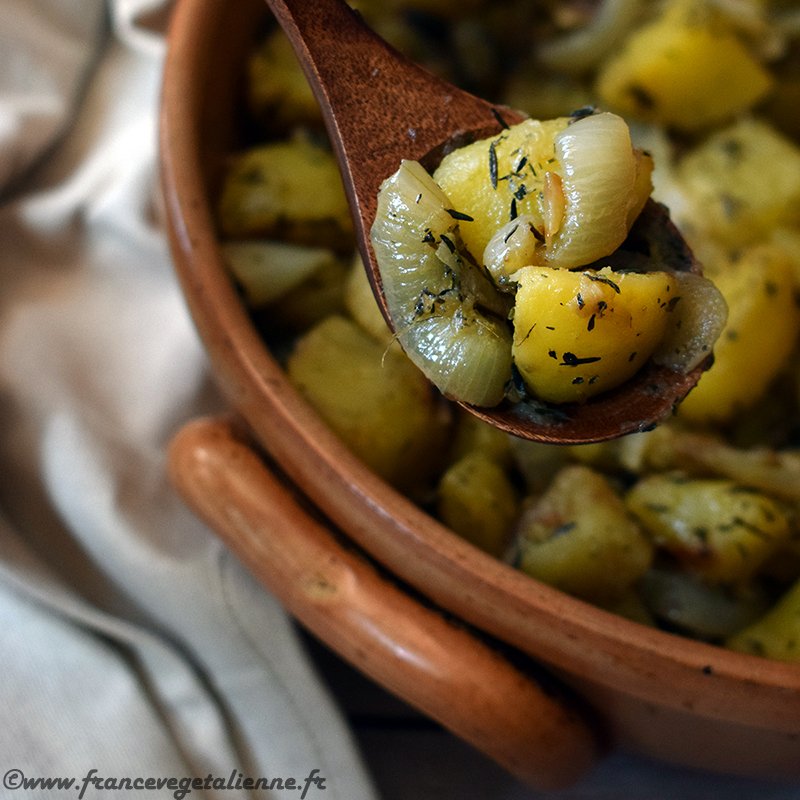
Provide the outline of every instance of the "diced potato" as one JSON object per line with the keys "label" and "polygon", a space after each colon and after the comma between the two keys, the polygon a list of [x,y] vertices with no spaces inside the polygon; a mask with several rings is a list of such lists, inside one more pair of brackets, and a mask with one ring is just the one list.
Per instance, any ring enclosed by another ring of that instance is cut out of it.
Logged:
{"label": "diced potato", "polygon": [[734,650],[785,661],[800,661],[800,580],[765,615],[727,640],[726,646]]}
{"label": "diced potato", "polygon": [[337,163],[329,151],[298,137],[294,140],[272,143],[253,148],[236,159],[226,175],[219,202],[218,217],[223,234],[231,238],[256,236],[337,249],[350,248],[352,244],[352,222]]}
{"label": "diced potato", "polygon": [[514,279],[519,282],[514,317],[513,359],[525,383],[538,399],[559,403],[582,400],[621,384],[637,372],[664,338],[670,324],[671,313],[680,297],[675,280],[667,273],[617,273],[607,269],[596,272],[580,272],[544,267],[528,267],[517,271]]}
{"label": "diced potato", "polygon": [[388,345],[395,340],[392,332],[383,316],[375,297],[361,257],[357,254],[354,259],[347,280],[345,290],[345,306],[349,314],[360,326],[377,340]]}
{"label": "diced potato", "polygon": [[474,450],[454,462],[444,473],[439,483],[437,495],[437,510],[439,518],[457,533],[483,550],[497,556],[501,555],[508,543],[514,521],[518,513],[519,504],[516,492],[505,469],[489,455]]}
{"label": "diced potato", "polygon": [[473,219],[460,225],[462,239],[467,249],[477,261],[481,261],[486,246],[496,231],[516,215],[531,214],[536,220],[541,231],[544,225],[538,196],[544,185],[544,174],[555,165],[554,136],[568,125],[569,118],[559,118],[543,122],[528,120],[491,139],[485,139],[455,150],[444,158],[432,177],[448,197],[454,209]]}
{"label": "diced potato", "polygon": [[800,310],[797,303],[792,265],[781,247],[771,245],[760,245],[746,250],[715,276],[715,283],[728,304],[728,322],[714,349],[715,362],[680,406],[678,412],[681,418],[696,423],[710,423],[725,422],[756,404],[786,361],[796,343],[800,322]]}
{"label": "diced potato", "polygon": [[651,565],[653,547],[628,515],[624,504],[607,480],[601,474],[579,464],[561,469],[544,496],[524,511],[518,527],[518,539],[521,569],[535,578],[589,601],[604,602],[623,597],[632,585]]}
{"label": "diced potato", "polygon": [[745,119],[713,134],[678,163],[676,175],[690,205],[688,219],[690,225],[702,233],[709,234],[728,247],[738,247],[763,240],[777,225],[792,224],[800,220],[800,148],[761,120]]}
{"label": "diced potato", "polygon": [[241,240],[222,243],[221,247],[226,264],[241,290],[248,305],[252,307],[260,307],[274,302],[305,282],[314,274],[331,266],[337,259],[333,252],[324,248],[317,248],[272,241]]}
{"label": "diced potato", "polygon": [[770,74],[734,33],[708,16],[691,14],[691,4],[679,3],[661,17],[632,34],[618,55],[612,58],[600,72],[597,81],[597,91],[602,103],[622,115],[688,131],[695,131],[723,122],[750,108],[767,93],[773,83]]}
{"label": "diced potato", "polygon": [[636,483],[626,496],[627,507],[637,518],[657,546],[672,554],[688,571],[699,576],[712,585],[742,583],[756,573],[765,560],[785,542],[790,534],[786,515],[778,503],[760,492],[725,479],[689,479],[679,475],[650,475]]}
{"label": "diced potato", "polygon": [[428,382],[403,354],[389,352],[353,322],[343,317],[334,316],[323,321],[309,331],[299,340],[287,363],[288,377],[327,423],[360,458],[385,479],[404,489],[416,489],[429,478],[438,465],[437,454],[442,452],[447,420]]}
{"label": "diced potato", "polygon": [[281,29],[276,28],[263,41],[248,60],[248,96],[250,107],[257,119],[268,129],[287,130],[293,126],[306,124],[322,127],[322,116],[319,106],[300,66],[290,42]]}

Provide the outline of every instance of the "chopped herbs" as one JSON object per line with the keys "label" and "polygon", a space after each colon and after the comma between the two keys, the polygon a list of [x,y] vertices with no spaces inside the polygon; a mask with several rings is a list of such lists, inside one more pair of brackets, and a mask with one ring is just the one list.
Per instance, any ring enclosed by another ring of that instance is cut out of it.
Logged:
{"label": "chopped herbs", "polygon": [[441,242],[444,244],[451,253],[455,253],[456,249],[455,244],[450,237],[445,234],[441,234],[440,237]]}
{"label": "chopped herbs", "polygon": [[509,126],[507,122],[503,117],[497,108],[493,107],[490,111],[498,123],[503,129],[508,130]]}
{"label": "chopped herbs", "polygon": [[585,273],[589,280],[605,284],[609,286],[618,294],[620,294],[620,288],[618,284],[606,277],[601,275],[588,272]]}
{"label": "chopped herbs", "polygon": [[473,222],[474,218],[467,214],[458,211],[454,209],[446,209],[447,213],[453,218],[457,220]]}
{"label": "chopped herbs", "polygon": [[492,141],[489,146],[489,167],[490,181],[492,188],[496,190],[498,186],[498,162],[496,149],[497,141]]}
{"label": "chopped herbs", "polygon": [[600,356],[579,357],[570,352],[565,352],[562,356],[561,366],[575,367],[598,362],[602,360]]}

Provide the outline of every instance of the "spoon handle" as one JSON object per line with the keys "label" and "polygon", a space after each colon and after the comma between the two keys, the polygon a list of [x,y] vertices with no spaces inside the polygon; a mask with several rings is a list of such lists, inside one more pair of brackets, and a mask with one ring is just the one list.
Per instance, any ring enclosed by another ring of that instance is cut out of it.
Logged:
{"label": "spoon handle", "polygon": [[359,241],[366,241],[375,214],[377,193],[382,182],[396,171],[402,158],[420,160],[440,147],[444,141],[471,132],[478,136],[489,135],[503,127],[496,107],[482,99],[456,88],[404,57],[370,29],[359,15],[341,0],[267,0],[268,5],[291,42],[321,106],[332,143],[337,154],[356,223]]}

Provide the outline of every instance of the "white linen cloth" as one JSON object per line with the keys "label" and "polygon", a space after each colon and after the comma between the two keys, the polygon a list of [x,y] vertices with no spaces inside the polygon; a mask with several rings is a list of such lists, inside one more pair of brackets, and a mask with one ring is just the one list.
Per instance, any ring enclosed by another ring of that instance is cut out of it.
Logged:
{"label": "white linen cloth", "polygon": [[[249,578],[218,540],[183,507],[165,481],[165,445],[181,421],[219,403],[208,386],[206,362],[177,288],[157,209],[156,126],[163,38],[139,24],[144,15],[164,3],[149,0],[0,0],[0,287],[0,710],[0,775],[10,774],[1,797],[76,797],[79,790],[18,789],[22,777],[82,777],[95,768],[99,779],[213,777],[244,786],[243,777],[304,778],[316,768],[326,785],[310,784],[307,798],[365,800],[375,796],[341,718],[309,666],[291,624],[277,603]],[[113,792],[90,782],[83,797],[169,797],[169,791]],[[192,790],[191,797],[245,798],[251,791],[215,788]],[[269,797],[298,797],[301,792],[285,790]]]}
{"label": "white linen cloth", "polygon": [[[206,361],[178,291],[159,214],[156,169],[156,128],[163,36],[145,24],[166,0],[0,0],[0,714],[0,798],[88,798],[176,796],[167,790],[123,792],[89,782],[67,789],[21,789],[21,778],[82,778],[95,769],[97,779],[148,778],[304,778],[315,768],[325,780],[324,792],[312,783],[306,796],[326,800],[370,800],[378,796],[336,706],[322,687],[280,606],[251,579],[217,539],[183,507],[165,480],[165,446],[182,421],[222,404],[209,384]],[[618,756],[562,798],[787,798],[798,795],[791,788],[709,779]],[[210,785],[186,796],[237,800],[252,793]],[[490,799],[539,797],[509,781],[498,781]],[[390,797],[411,800],[399,781]],[[440,770],[435,758],[416,769]],[[298,797],[300,792],[286,790],[269,797]],[[465,794],[462,774],[460,800],[482,800]]]}

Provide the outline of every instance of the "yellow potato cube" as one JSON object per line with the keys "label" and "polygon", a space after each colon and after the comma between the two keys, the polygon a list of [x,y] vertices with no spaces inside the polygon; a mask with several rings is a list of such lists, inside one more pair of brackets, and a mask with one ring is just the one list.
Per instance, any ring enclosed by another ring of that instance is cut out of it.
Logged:
{"label": "yellow potato cube", "polygon": [[519,440],[470,413],[459,409],[450,449],[450,458],[455,461],[475,451],[489,457],[495,462],[504,466],[510,466],[513,462],[513,447]]}
{"label": "yellow potato cube", "polygon": [[723,423],[756,404],[793,350],[800,327],[800,309],[797,302],[792,264],[782,248],[774,245],[759,245],[745,251],[715,276],[715,283],[728,305],[728,322],[714,348],[715,361],[680,406],[678,412],[681,418],[696,423]]}
{"label": "yellow potato cube", "polygon": [[519,507],[517,495],[509,476],[504,467],[489,455],[477,451],[473,451],[454,462],[443,474],[438,487],[437,498],[437,512],[440,519],[454,531],[486,552],[499,556],[507,545]]}
{"label": "yellow potato cube", "polygon": [[420,488],[437,467],[436,453],[442,453],[448,421],[429,383],[403,353],[390,351],[351,321],[343,317],[333,316],[316,325],[298,341],[287,363],[288,377],[327,423],[360,458],[385,479],[406,490]]}
{"label": "yellow potato cube", "polygon": [[677,173],[678,186],[684,191],[689,204],[686,222],[694,229],[709,234],[725,246],[738,247],[761,240],[778,225],[796,223],[800,218],[800,148],[764,122],[756,120],[742,120],[714,134],[684,157],[678,164]]}
{"label": "yellow potato cube", "polygon": [[385,320],[375,297],[360,254],[356,253],[346,280],[344,298],[345,308],[350,315],[361,327],[378,341],[389,347],[390,345],[397,349],[400,347]]}
{"label": "yellow potato cube", "polygon": [[778,503],[760,492],[726,479],[689,479],[682,475],[651,475],[639,481],[627,494],[626,504],[656,545],[672,554],[689,571],[701,577],[711,585],[746,582],[788,538],[790,533],[787,517]]}
{"label": "yellow potato cube", "polygon": [[703,17],[695,19],[679,8],[639,30],[630,37],[622,51],[601,70],[597,80],[597,92],[603,104],[624,116],[691,131],[722,123],[752,106],[765,95],[772,85],[770,74],[740,40],[733,33]]}
{"label": "yellow potato cube", "polygon": [[308,245],[343,249],[352,247],[352,222],[337,163],[331,152],[302,139],[271,143],[250,149],[236,159],[225,177],[218,208],[218,218],[223,234],[229,237],[259,236]]}
{"label": "yellow potato cube", "polygon": [[460,226],[462,241],[474,258],[480,262],[486,246],[496,231],[516,215],[531,214],[542,230],[544,225],[538,194],[544,189],[544,175],[555,167],[554,136],[569,125],[568,117],[545,121],[528,120],[490,139],[484,139],[456,150],[446,156],[432,176],[443,190],[456,210],[474,219]]}
{"label": "yellow potato cube", "polygon": [[670,324],[672,312],[680,299],[675,280],[667,273],[616,273],[609,269],[579,272],[541,267],[526,267],[515,273],[515,280],[519,281],[514,317],[513,359],[524,381],[534,395],[542,400],[558,403],[583,400],[621,384],[637,372],[664,338]]}
{"label": "yellow potato cube", "polygon": [[774,659],[793,662],[800,661],[800,580],[788,590],[775,606],[755,622],[738,632],[727,640],[726,646],[735,650]]}
{"label": "yellow potato cube", "polygon": [[518,527],[518,541],[521,569],[532,576],[569,593],[594,602],[605,602],[624,597],[632,585],[651,566],[653,547],[626,512],[625,505],[604,476],[586,467],[576,465],[566,467],[559,472],[544,496],[524,511]]}

